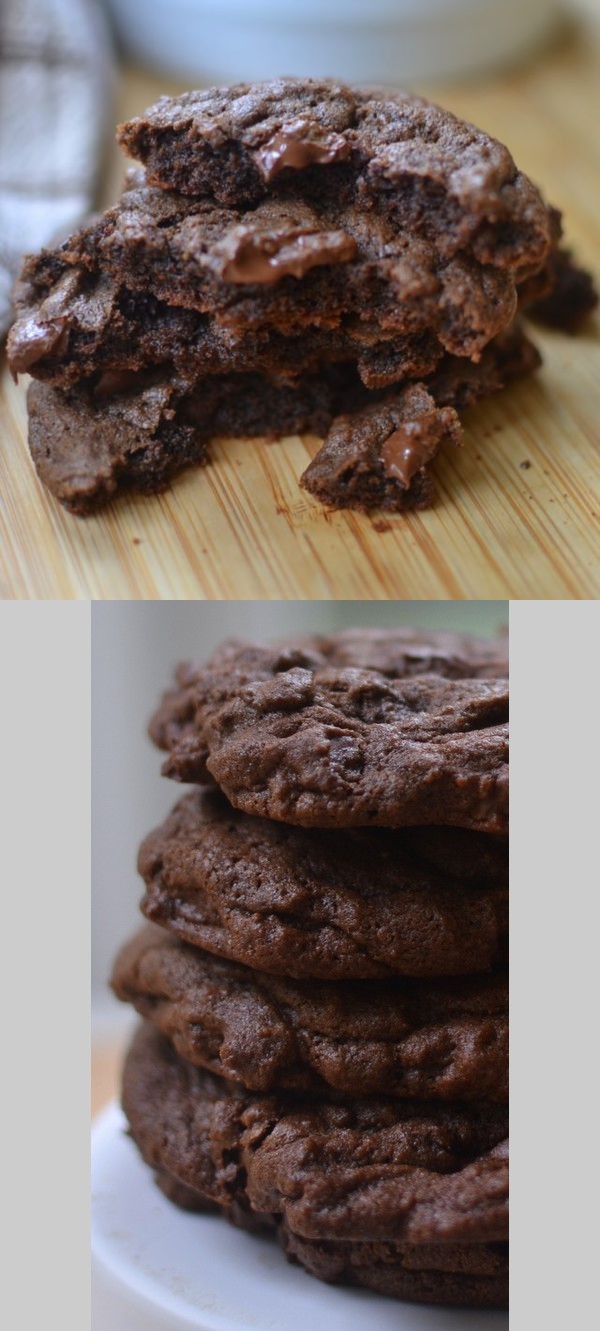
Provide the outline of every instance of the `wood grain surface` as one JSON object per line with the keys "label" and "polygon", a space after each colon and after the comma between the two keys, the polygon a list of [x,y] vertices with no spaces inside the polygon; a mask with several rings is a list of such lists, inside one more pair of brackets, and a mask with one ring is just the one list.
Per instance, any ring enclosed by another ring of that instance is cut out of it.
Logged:
{"label": "wood grain surface", "polygon": [[[217,442],[211,467],[187,473],[164,496],[116,502],[98,518],[79,520],[64,512],[38,484],[27,452],[24,383],[15,386],[3,365],[0,382],[0,594],[6,598],[234,598],[363,599],[594,598],[600,590],[598,563],[600,372],[598,319],[578,338],[534,332],[545,358],[542,373],[468,413],[464,448],[447,453],[437,464],[438,500],[433,510],[411,515],[328,513],[296,483],[319,443],[314,437],[291,437],[273,444],[244,440]],[[600,54],[596,41],[572,33],[517,71],[484,81],[425,90],[452,109],[506,141],[518,162],[565,213],[567,238],[585,264],[600,270],[600,175],[598,127]],[[157,76],[127,70],[122,79],[116,119],[135,113],[172,86]],[[117,197],[124,164],[115,147],[106,165],[103,203]]]}

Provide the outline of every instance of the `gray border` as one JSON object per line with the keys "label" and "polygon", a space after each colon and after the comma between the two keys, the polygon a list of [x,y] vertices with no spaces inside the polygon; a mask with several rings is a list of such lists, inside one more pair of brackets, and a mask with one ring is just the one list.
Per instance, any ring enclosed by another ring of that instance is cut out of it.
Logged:
{"label": "gray border", "polygon": [[67,1331],[82,1331],[89,1323],[88,1193],[89,1129],[90,713],[90,606],[86,603],[4,603],[0,603],[0,667],[3,705],[2,732],[3,967],[3,1006],[2,1187],[4,1215],[2,1300],[6,1325],[34,1329],[56,1322]]}
{"label": "gray border", "polygon": [[511,1331],[591,1326],[597,1316],[597,1227],[595,1199],[598,1131],[598,903],[599,749],[598,674],[600,615],[596,602],[511,602],[510,614],[511,717]]}

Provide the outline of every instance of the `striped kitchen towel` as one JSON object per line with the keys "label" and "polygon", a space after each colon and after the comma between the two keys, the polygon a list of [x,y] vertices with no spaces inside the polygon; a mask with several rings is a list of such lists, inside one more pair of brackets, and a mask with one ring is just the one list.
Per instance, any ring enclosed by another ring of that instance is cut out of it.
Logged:
{"label": "striped kitchen towel", "polygon": [[0,338],[6,332],[11,320],[11,290],[24,253],[35,251],[71,230],[92,205],[105,136],[111,114],[111,60],[109,39],[103,11],[94,0],[2,0],[0,7]]}

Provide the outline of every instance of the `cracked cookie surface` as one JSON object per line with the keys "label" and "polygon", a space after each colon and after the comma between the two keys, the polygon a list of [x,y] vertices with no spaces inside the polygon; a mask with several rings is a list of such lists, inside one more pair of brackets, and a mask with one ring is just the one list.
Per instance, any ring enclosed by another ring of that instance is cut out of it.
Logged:
{"label": "cracked cookie surface", "polygon": [[324,827],[401,826],[423,823],[449,824],[493,833],[506,833],[508,824],[508,685],[499,668],[488,669],[490,648],[473,640],[470,656],[459,663],[456,655],[426,648],[413,664],[401,631],[388,634],[382,656],[373,637],[355,635],[355,651],[347,651],[347,639],[313,640],[273,649],[240,644],[223,649],[204,667],[184,667],[178,675],[178,688],[167,694],[150,727],[155,742],[170,752],[163,772],[179,780],[203,782],[212,777],[235,806],[254,814],[299,825]]}
{"label": "cracked cookie surface", "polygon": [[237,1205],[256,1214],[280,1216],[298,1238],[321,1241],[407,1242],[415,1245],[501,1242],[507,1239],[507,1121],[505,1109],[490,1104],[434,1106],[417,1101],[395,1101],[379,1096],[333,1102],[293,1095],[259,1096],[247,1093],[180,1058],[166,1038],[152,1027],[142,1026],[135,1037],[124,1068],[123,1104],[134,1138],[146,1161],[221,1206]]}
{"label": "cracked cookie surface", "polygon": [[146,292],[131,292],[113,277],[74,267],[38,291],[22,282],[16,321],[8,337],[9,366],[14,374],[32,373],[36,378],[65,389],[106,370],[137,371],[174,366],[177,372],[192,380],[212,375],[258,372],[272,379],[280,377],[294,386],[299,377],[339,362],[353,362],[359,379],[367,388],[380,389],[401,379],[419,377],[436,369],[444,350],[433,333],[387,334],[375,324],[353,320],[335,329],[315,328],[286,336],[266,326],[242,331],[223,326],[210,316],[182,307],[169,305]]}
{"label": "cracked cookie surface", "polygon": [[502,840],[449,828],[416,828],[396,832],[376,829],[334,831],[298,828],[246,815],[231,808],[215,790],[191,792],[179,803],[162,826],[148,836],[140,848],[139,868],[147,889],[142,908],[149,919],[194,945],[260,970],[289,976],[327,979],[459,975],[487,970],[505,956],[507,921],[507,878],[506,845]]}
{"label": "cracked cookie surface", "polygon": [[266,194],[361,203],[432,241],[440,253],[448,257],[469,246],[480,260],[528,274],[542,265],[550,244],[552,218],[538,191],[517,168],[507,148],[484,132],[419,97],[403,92],[354,89],[332,81],[290,79],[189,92],[177,98],[163,97],[141,116],[119,127],[120,146],[143,162],[153,183],[185,193],[216,198],[227,204],[257,204]]}
{"label": "cracked cookie surface", "polygon": [[243,967],[182,943],[165,930],[148,926],[123,948],[115,963],[112,985],[118,997],[133,1004],[139,1013],[165,1033],[184,1059],[253,1090],[312,1089],[353,1095],[384,1094],[389,1096],[465,1100],[505,1100],[507,1096],[507,982],[501,974],[451,981],[299,982]]}

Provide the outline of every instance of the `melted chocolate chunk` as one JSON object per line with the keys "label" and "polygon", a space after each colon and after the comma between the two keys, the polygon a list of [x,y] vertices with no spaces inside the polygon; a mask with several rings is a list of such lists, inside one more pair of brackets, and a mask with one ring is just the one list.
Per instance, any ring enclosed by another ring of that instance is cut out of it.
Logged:
{"label": "melted chocolate chunk", "polygon": [[320,126],[302,116],[299,120],[289,122],[260,148],[255,152],[255,159],[265,180],[270,184],[284,167],[300,170],[315,164],[323,165],[343,160],[349,156],[351,150],[350,145],[341,135],[331,132],[323,132]]}

